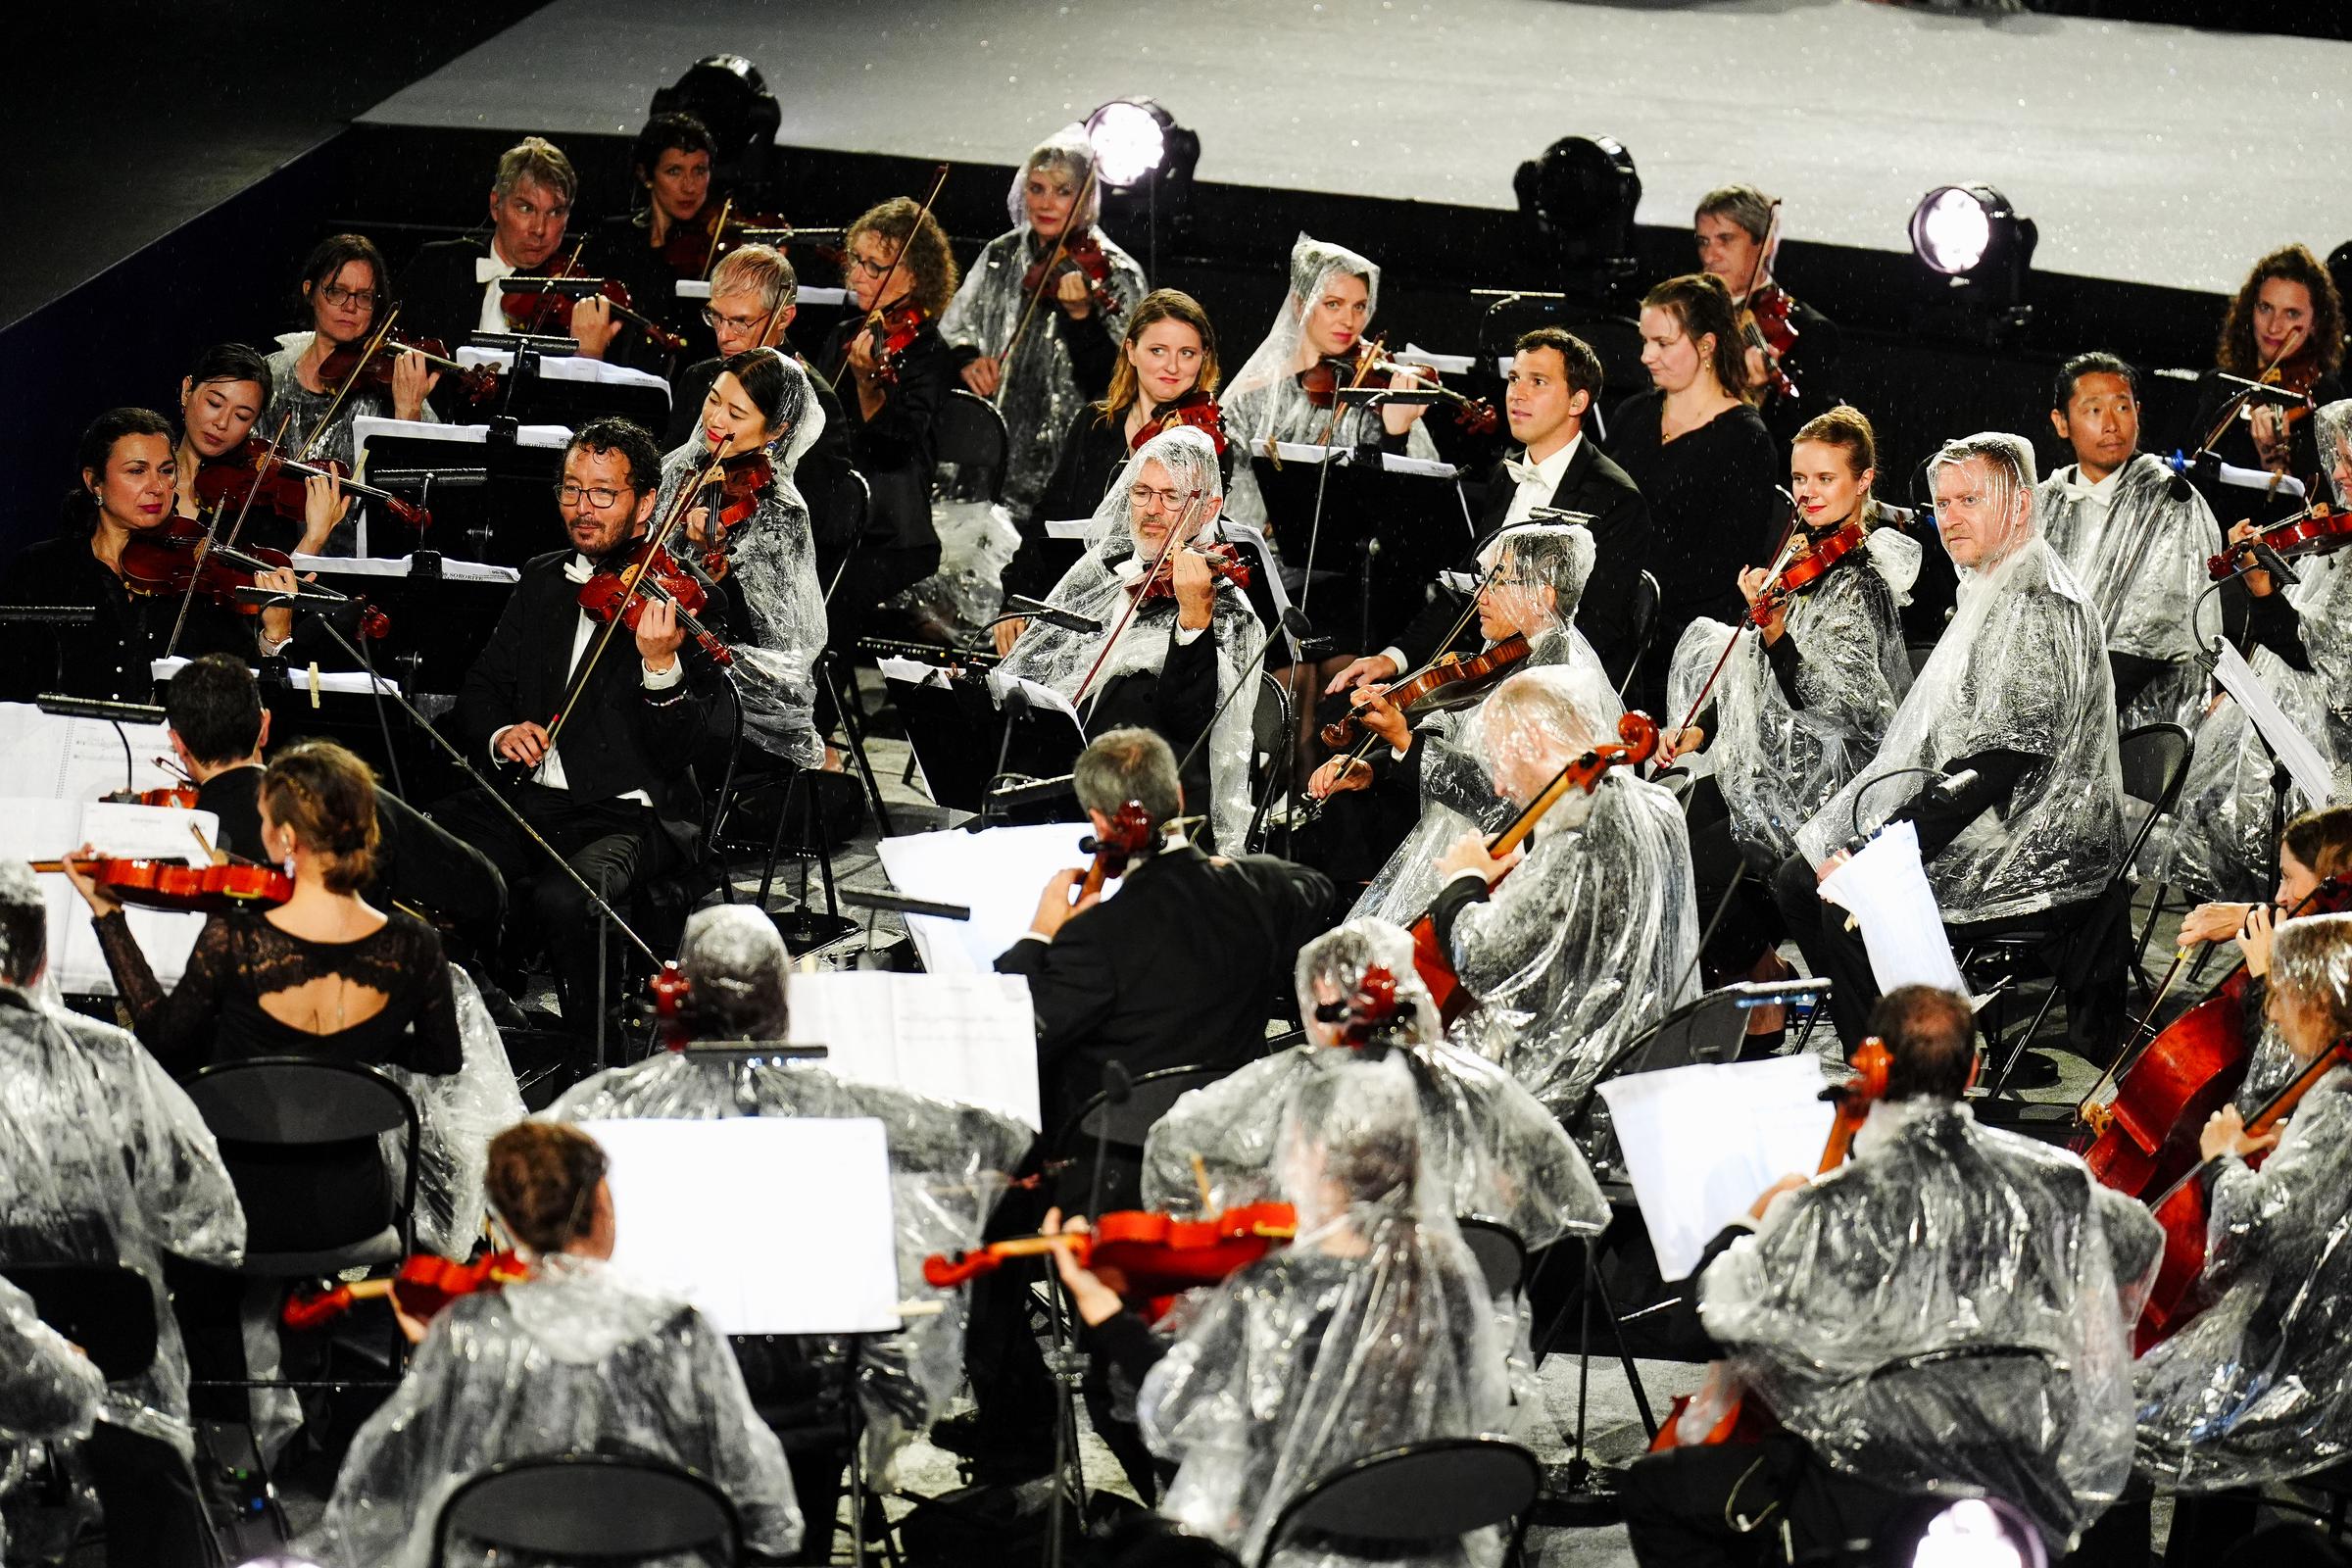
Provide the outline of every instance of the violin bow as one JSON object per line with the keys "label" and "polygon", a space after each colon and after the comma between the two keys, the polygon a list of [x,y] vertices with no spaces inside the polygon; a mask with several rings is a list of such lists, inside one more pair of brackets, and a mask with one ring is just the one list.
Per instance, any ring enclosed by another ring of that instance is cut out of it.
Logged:
{"label": "violin bow", "polygon": [[[2226,401],[2221,416],[2200,446],[2201,451],[2212,448],[2253,395],[2251,388],[2242,388]],[[2259,383],[2270,384],[2278,374],[2280,366],[2300,346],[2303,339],[2303,329],[2295,328],[2277,356],[2266,365],[2256,379]]]}
{"label": "violin bow", "polygon": [[1093,684],[1110,654],[1120,641],[1145,598],[1145,591],[1186,538],[1189,521],[1196,514],[1204,490],[1196,489],[1188,499],[1184,510],[1139,582],[1072,700],[1073,708],[1085,701],[1093,689]]}
{"label": "violin bow", "polygon": [[1001,403],[1004,387],[1004,370],[1009,366],[1014,351],[1024,336],[1052,280],[1054,270],[1065,255],[1071,231],[1085,211],[1090,193],[1095,189],[1100,164],[1100,156],[1090,156],[1088,170],[1072,206],[1070,214],[1048,256],[1037,288],[1031,291],[1024,311],[998,361],[1000,368],[1000,378],[997,395],[991,402]]}
{"label": "violin bow", "polygon": [[308,460],[331,425],[369,361],[387,339],[400,313],[400,307],[395,306],[386,315],[382,323],[372,335],[341,386],[337,389],[326,410],[315,423],[297,459]]}
{"label": "violin bow", "polygon": [[708,281],[718,258],[726,227],[731,212],[733,200],[731,195],[724,199],[717,220],[711,229],[705,264],[701,270],[701,279]]}
{"label": "violin bow", "polygon": [[[1702,709],[1737,648],[1740,637],[1756,620],[1755,605],[1749,604],[1737,624],[1705,682],[1701,686],[1680,725],[1672,733],[1672,743],[1679,747],[1679,741]],[[1760,601],[1774,588],[1793,558],[1797,537],[1792,510],[1789,528],[1764,586],[1757,595]],[[1689,800],[1687,796],[1684,807],[1688,811]]]}
{"label": "violin bow", "polygon": [[[936,168],[934,183],[918,209],[918,214],[906,239],[898,248],[877,288],[875,308],[867,313],[864,326],[867,330],[881,322],[884,312],[893,301],[889,295],[890,286],[943,188],[952,166],[942,162]],[[832,378],[836,383],[847,370],[850,357],[849,345],[855,342],[855,334],[846,342],[842,359],[835,368]],[[859,265],[844,251],[846,265],[852,267]]]}
{"label": "violin bow", "polygon": [[[185,591],[164,656],[168,660],[174,656],[177,644],[184,631],[204,560],[216,544],[220,516],[224,508],[217,504],[203,539],[198,542],[190,576],[190,583]],[[253,482],[249,487],[225,541],[220,542],[233,547],[261,486],[266,470],[265,463],[257,460]],[[283,416],[270,449],[274,454],[285,437],[293,416],[290,409]]]}

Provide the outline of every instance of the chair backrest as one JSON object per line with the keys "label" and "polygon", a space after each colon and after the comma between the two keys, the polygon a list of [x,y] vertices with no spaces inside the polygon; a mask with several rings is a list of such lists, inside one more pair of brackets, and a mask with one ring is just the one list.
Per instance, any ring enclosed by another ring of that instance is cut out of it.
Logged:
{"label": "chair backrest", "polygon": [[1636,653],[1618,686],[1618,696],[1622,700],[1654,636],[1661,594],[1660,584],[1652,573],[1643,568],[1638,575],[1632,604],[1633,637]]}
{"label": "chair backrest", "polygon": [[2170,722],[2158,722],[2136,728],[2119,737],[2118,754],[2125,793],[2150,808],[2124,860],[2126,867],[2136,862],[2140,851],[2158,819],[2172,812],[2184,783],[2191,751],[2191,738],[2184,726]]}
{"label": "chair backrest", "polygon": [[723,1492],[705,1477],[668,1461],[648,1456],[590,1453],[565,1453],[503,1461],[466,1479],[445,1500],[433,1528],[433,1568],[445,1564],[452,1542],[462,1540],[561,1561],[588,1560],[613,1565],[715,1548],[722,1564],[741,1562],[741,1528],[736,1508]]}
{"label": "chair backrest", "polygon": [[1277,786],[1287,783],[1293,758],[1293,741],[1289,688],[1283,680],[1271,671],[1260,671],[1258,691],[1252,714],[1252,799],[1270,798]]}
{"label": "chair backrest", "polygon": [[1514,1229],[1500,1222],[1479,1216],[1459,1216],[1457,1226],[1465,1244],[1482,1272],[1490,1297],[1500,1298],[1516,1295],[1526,1276],[1528,1253],[1524,1241]]}
{"label": "chair backrest", "polygon": [[1605,1062],[1590,1088],[1562,1121],[1573,1137],[1586,1131],[1600,1083],[1615,1077],[1705,1062],[1718,1063],[1736,1060],[1746,1037],[1746,1015],[1752,1008],[1777,1003],[1785,1004],[1802,996],[1827,997],[1830,981],[1801,977],[1778,982],[1739,982],[1710,991],[1677,1008],[1627,1043]]}
{"label": "chair backrest", "polygon": [[[210,1131],[221,1141],[297,1154],[305,1149],[327,1149],[395,1132],[405,1137],[405,1175],[396,1217],[404,1242],[409,1242],[417,1177],[420,1125],[413,1100],[389,1075],[365,1063],[305,1056],[265,1056],[211,1064],[194,1073],[184,1087]],[[284,1165],[272,1166],[272,1180],[296,1179]]]}
{"label": "chair backrest", "polygon": [[1517,1520],[1520,1530],[1542,1488],[1543,1470],[1534,1454],[1518,1445],[1496,1438],[1435,1439],[1360,1458],[1324,1476],[1286,1504],[1269,1535],[1258,1562],[1269,1564],[1288,1538],[1318,1533],[1378,1542],[1439,1541]]}
{"label": "chair backrest", "polygon": [[956,499],[1001,501],[1009,449],[1008,430],[1002,413],[992,404],[964,388],[956,386],[941,406],[932,426],[936,463],[955,466],[956,473],[950,492]]}
{"label": "chair backrest", "polygon": [[1114,1102],[1107,1091],[1098,1094],[1083,1106],[1059,1142],[1064,1153],[1089,1153],[1097,1139],[1140,1149],[1144,1145],[1149,1132],[1184,1093],[1218,1082],[1235,1070],[1233,1065],[1200,1065],[1159,1069],[1135,1078],[1126,1099]]}
{"label": "chair backrest", "polygon": [[118,1263],[43,1262],[0,1262],[0,1273],[29,1297],[41,1320],[82,1349],[111,1383],[144,1373],[155,1361],[158,1334],[153,1286],[133,1268]]}

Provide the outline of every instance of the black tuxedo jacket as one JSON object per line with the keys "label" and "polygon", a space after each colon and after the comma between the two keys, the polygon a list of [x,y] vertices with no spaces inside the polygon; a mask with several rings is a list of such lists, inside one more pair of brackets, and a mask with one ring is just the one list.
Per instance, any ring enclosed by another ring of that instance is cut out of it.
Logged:
{"label": "black tuxedo jacket", "polygon": [[1137,1078],[1152,1070],[1186,1065],[1240,1065],[1262,1052],[1265,1024],[1291,992],[1298,949],[1323,926],[1333,885],[1321,873],[1269,856],[1213,858],[1187,844],[1131,867],[1114,897],[1069,920],[1051,944],[1024,937],[995,961],[999,972],[1027,975],[1036,1011],[1044,1106],[1050,1136],[1101,1090],[1103,1066],[1116,1060]]}
{"label": "black tuxedo jacket", "polygon": [[[1589,429],[1553,492],[1549,506],[1589,514],[1597,557],[1575,616],[1577,626],[1592,644],[1614,681],[1622,681],[1637,653],[1634,599],[1650,522],[1646,506],[1628,472],[1597,448]],[[1404,669],[1415,668],[1445,650],[1441,642],[1463,609],[1461,596],[1441,588],[1395,645],[1406,656]],[[1475,578],[1480,572],[1476,557],[1501,526],[1516,488],[1499,462],[1490,473],[1478,543],[1458,568]],[[1476,622],[1469,623],[1453,646],[1473,648],[1479,645]]]}
{"label": "black tuxedo jacket", "polygon": [[436,338],[453,347],[462,343],[477,328],[484,285],[476,279],[475,262],[490,255],[486,238],[469,236],[431,242],[420,248],[400,281],[401,330]]}

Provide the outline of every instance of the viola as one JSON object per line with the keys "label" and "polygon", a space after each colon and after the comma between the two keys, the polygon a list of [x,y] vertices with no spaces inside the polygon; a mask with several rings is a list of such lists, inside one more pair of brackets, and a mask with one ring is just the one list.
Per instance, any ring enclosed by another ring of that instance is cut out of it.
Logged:
{"label": "viola", "polygon": [[2283,559],[2328,555],[2352,543],[2352,513],[2340,512],[2324,501],[2264,529],[2253,538],[2209,558],[2207,564],[2209,579],[2220,583],[2236,574],[2240,561],[2249,558],[2254,545],[2259,542]]}
{"label": "viola", "polygon": [[187,809],[196,809],[199,804],[199,792],[196,785],[184,784],[159,787],[140,791],[125,790],[113,792],[103,798],[109,803]]}
{"label": "viola", "polygon": [[[2209,1303],[2198,1292],[2205,1266],[2211,1214],[2211,1182],[2221,1166],[2219,1159],[2200,1159],[2152,1205],[2152,1212],[2165,1233],[2165,1252],[2147,1301],[2134,1332],[2135,1357],[2175,1335]],[[2352,1036],[2333,1041],[2244,1122],[2250,1136],[2266,1136],[2290,1116],[2304,1095],[2334,1067],[2352,1062]],[[2257,1151],[2246,1162],[2258,1168],[2267,1151]]]}
{"label": "viola", "polygon": [[1859,507],[1855,515],[1830,533],[1809,540],[1807,552],[1791,560],[1763,587],[1747,620],[1751,623],[1760,622],[1785,610],[1792,598],[1802,595],[1824,578],[1832,568],[1864,549],[1867,531]]}
{"label": "viola", "polygon": [[[193,866],[167,859],[104,858],[74,863],[74,868],[89,875],[118,902],[127,906],[178,912],[226,913],[281,905],[293,896],[293,879],[277,866],[237,863]],[[68,867],[66,859],[31,861],[32,871],[64,873]]]}
{"label": "viola", "polygon": [[[1185,546],[1186,550],[1206,560],[1213,576],[1246,591],[1253,579],[1252,567],[1244,563],[1236,546],[1225,542],[1198,546]],[[1173,552],[1169,552],[1142,578],[1130,586],[1130,592],[1147,601],[1174,598]]]}
{"label": "viola", "polygon": [[577,603],[595,621],[610,622],[617,615],[622,625],[633,632],[638,627],[646,602],[657,597],[676,606],[679,624],[704,652],[721,665],[733,663],[732,648],[694,616],[708,602],[704,587],[692,574],[680,568],[674,557],[659,545],[656,537],[648,534],[601,564],[577,591]]}
{"label": "viola", "polygon": [[[183,596],[194,593],[240,613],[258,613],[262,607],[240,601],[236,591],[254,586],[257,571],[291,567],[291,559],[282,552],[258,547],[247,549],[210,543],[206,528],[194,519],[174,515],[158,527],[132,533],[118,562],[118,571],[126,592],[142,596]],[[388,615],[363,601],[356,601],[360,610],[359,630],[364,637],[382,638],[391,630]]]}
{"label": "viola", "polygon": [[[1660,735],[1654,720],[1639,710],[1627,710],[1618,722],[1619,743],[1598,745],[1567,762],[1508,826],[1488,843],[1487,853],[1495,858],[1507,854],[1527,838],[1549,810],[1566,799],[1589,799],[1612,767],[1641,765],[1656,751]],[[1416,967],[1429,988],[1444,1022],[1450,1024],[1467,1010],[1474,1000],[1462,986],[1438,937],[1432,912],[1425,910],[1410,925]]]}
{"label": "viola", "polygon": [[[1412,674],[1386,688],[1383,696],[1410,721],[1435,713],[1452,710],[1480,701],[1527,659],[1531,648],[1524,635],[1514,633],[1477,653],[1444,653]],[[1320,727],[1319,737],[1327,747],[1337,750],[1356,744],[1367,731],[1359,716],[1352,712]]]}
{"label": "viola", "polygon": [[1188,1219],[1153,1211],[1116,1211],[1104,1214],[1086,1232],[1012,1238],[956,1254],[931,1253],[923,1262],[924,1280],[936,1289],[950,1289],[996,1270],[1008,1260],[1065,1250],[1077,1265],[1097,1273],[1123,1297],[1147,1301],[1146,1318],[1156,1319],[1177,1295],[1195,1287],[1218,1283],[1297,1235],[1297,1213],[1290,1203],[1267,1201],[1232,1207],[1213,1217]]}
{"label": "viola", "polygon": [[1129,440],[1130,453],[1137,452],[1153,437],[1168,430],[1190,426],[1207,434],[1221,459],[1227,449],[1228,439],[1221,410],[1213,394],[1196,387],[1157,410]]}
{"label": "viola", "polygon": [[549,271],[510,275],[500,304],[514,330],[532,335],[571,336],[572,309],[579,299],[602,296],[612,307],[615,315],[638,325],[650,343],[667,353],[682,353],[687,345],[681,336],[635,310],[627,285],[617,279],[589,276],[578,270],[578,250]]}
{"label": "viola", "polygon": [[1378,338],[1365,340],[1353,354],[1321,360],[1298,374],[1298,382],[1313,407],[1337,410],[1342,389],[1373,388],[1438,393],[1447,405],[1454,423],[1469,435],[1493,433],[1499,421],[1495,409],[1488,400],[1471,398],[1443,385],[1433,369],[1402,364],[1387,355]]}
{"label": "viola", "polygon": [[528,1278],[529,1266],[512,1251],[494,1251],[471,1263],[457,1263],[429,1253],[407,1257],[390,1277],[339,1284],[327,1290],[295,1288],[280,1308],[281,1323],[290,1330],[307,1331],[326,1325],[364,1300],[388,1298],[400,1311],[427,1322],[460,1298]]}
{"label": "viola", "polygon": [[887,385],[896,385],[904,368],[905,357],[918,339],[929,318],[928,314],[910,300],[904,299],[868,315],[864,329],[869,335],[877,376]]}
{"label": "viola", "polygon": [[287,456],[271,445],[250,438],[238,447],[200,465],[193,489],[201,507],[243,507],[248,497],[269,512],[298,523],[306,521],[309,478],[334,476],[346,494],[364,496],[383,507],[390,515],[408,527],[423,532],[432,522],[430,511],[380,488],[351,478],[346,466],[337,461],[310,462]]}
{"label": "viola", "polygon": [[1080,889],[1080,899],[1099,897],[1105,882],[1121,877],[1133,861],[1149,854],[1159,835],[1158,826],[1142,804],[1128,800],[1112,813],[1107,831],[1082,839],[1080,848],[1094,857]]}
{"label": "viola", "polygon": [[336,387],[348,385],[390,393],[397,357],[412,352],[420,354],[456,385],[469,404],[481,404],[497,393],[499,377],[496,367],[486,364],[467,367],[453,360],[446,345],[434,338],[411,338],[387,332],[368,343],[344,343],[331,351],[318,368],[318,379]]}
{"label": "viola", "polygon": [[1087,280],[1088,292],[1095,308],[1105,313],[1116,313],[1119,303],[1108,287],[1112,267],[1099,239],[1091,232],[1065,239],[1054,252],[1028,269],[1023,275],[1022,290],[1034,297],[1065,273],[1075,271]]}

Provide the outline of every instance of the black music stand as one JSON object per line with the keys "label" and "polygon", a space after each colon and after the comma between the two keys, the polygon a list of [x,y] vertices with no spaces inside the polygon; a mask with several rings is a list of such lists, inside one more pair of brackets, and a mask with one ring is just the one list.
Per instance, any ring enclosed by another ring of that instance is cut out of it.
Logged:
{"label": "black music stand", "polygon": [[[488,420],[481,440],[467,426],[404,426],[396,431],[361,427],[357,433],[367,476],[392,475],[402,494],[427,507],[434,520],[423,535],[371,509],[367,520],[362,554],[378,558],[401,558],[423,547],[452,559],[516,565],[565,543],[553,492],[561,477],[564,447],[569,428],[550,444],[539,434],[526,445],[518,421],[501,417]],[[420,488],[410,481],[413,476],[427,479]]]}
{"label": "black music stand", "polygon": [[[1287,562],[1314,573],[1298,595],[1317,625],[1352,648],[1375,648],[1419,612],[1427,584],[1476,542],[1458,479],[1393,470],[1375,451],[1366,462],[1364,449],[1334,448],[1327,462],[1281,460],[1256,452],[1250,461]],[[1312,541],[1314,561],[1307,559],[1320,505],[1320,529]]]}
{"label": "black music stand", "polygon": [[[317,575],[319,584],[381,608],[391,623],[389,634],[367,648],[375,671],[398,681],[405,692],[455,695],[492,633],[516,582],[514,567],[445,559],[429,550],[403,559],[297,557],[297,569]],[[300,636],[296,656],[307,661],[313,651],[327,652],[332,648]],[[340,653],[330,661],[336,668],[357,667]]]}
{"label": "black music stand", "polygon": [[668,383],[648,384],[599,379],[601,362],[579,359],[576,340],[477,331],[468,337],[468,346],[508,352],[513,358],[502,370],[500,393],[493,406],[497,414],[522,424],[559,424],[575,429],[595,418],[620,416],[654,432],[666,428],[671,412]]}
{"label": "black music stand", "polygon": [[[991,781],[1007,773],[1043,778],[1068,774],[1086,739],[1064,713],[1030,709],[1015,696],[1000,709],[984,677],[968,670],[952,674],[948,687],[892,678],[891,692],[912,751],[936,805],[981,814]],[[1071,808],[1051,802],[1000,820],[1029,822],[1078,820]]]}

